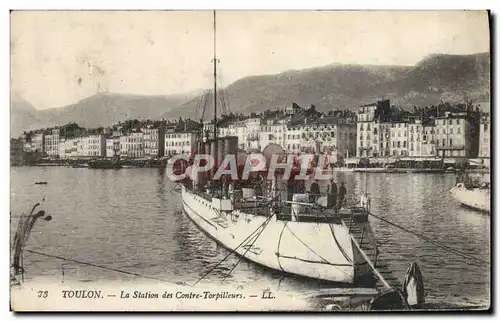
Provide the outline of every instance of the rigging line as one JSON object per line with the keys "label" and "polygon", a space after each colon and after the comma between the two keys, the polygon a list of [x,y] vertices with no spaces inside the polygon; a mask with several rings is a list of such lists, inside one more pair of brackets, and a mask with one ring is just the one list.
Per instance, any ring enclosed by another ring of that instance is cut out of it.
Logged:
{"label": "rigging line", "polygon": [[[332,224],[327,222],[331,232],[331,234],[337,246],[344,257],[348,262],[354,265],[355,263],[347,254],[343,248],[338,241],[335,235]],[[322,213],[327,220],[328,220],[328,217],[324,211]],[[342,220],[339,213],[335,213],[338,215],[339,215],[340,220]]]}
{"label": "rigging line", "polygon": [[281,243],[281,238],[282,240],[283,233],[289,221],[285,221],[284,225],[279,237],[277,247],[277,252],[276,252],[278,264],[280,268],[283,272],[285,272],[281,264],[280,259],[280,255],[279,251]]}
{"label": "rigging line", "polygon": [[103,266],[92,263],[80,261],[78,260],[70,259],[56,255],[49,254],[32,250],[25,250],[28,252],[39,255],[57,259],[65,261],[94,267],[102,269],[116,272],[120,273],[139,277],[149,279],[160,281],[177,285],[183,285],[192,286],[183,282],[174,282],[159,278],[143,275],[136,273],[122,270]]}
{"label": "rigging line", "polygon": [[[238,248],[249,239],[253,236],[255,232],[267,222],[265,221],[258,227],[241,242],[237,247],[232,250],[220,261],[206,273],[199,279],[193,284],[193,286],[195,285],[208,275],[224,261],[232,254],[235,253]],[[272,199],[266,204],[262,207],[266,207],[270,205],[273,200],[279,196],[276,196],[276,197]]]}
{"label": "rigging line", "polygon": [[419,233],[410,230],[399,225],[369,212],[369,216],[370,215],[388,224],[398,228],[408,233],[420,238],[433,244],[439,247],[449,251],[460,256],[467,258],[474,261],[479,262],[483,264],[489,265],[490,263],[486,261],[476,257],[460,251],[452,248],[437,241],[435,241]]}
{"label": "rigging line", "polygon": [[246,237],[237,247],[232,250],[220,261],[207,272],[199,279],[193,284],[193,286],[195,285],[203,279],[208,275],[223,262],[232,254],[235,253],[238,248],[242,245],[249,239],[253,236],[255,232],[261,228],[267,221],[264,221],[261,225]]}
{"label": "rigging line", "polygon": [[207,101],[210,94],[210,90],[204,90],[201,95],[200,108],[200,113],[199,111],[200,117],[200,122],[203,123],[207,106]]}
{"label": "rigging line", "polygon": [[[361,254],[374,272],[377,276],[378,278],[388,290],[392,288],[389,284],[381,274],[375,267],[367,255],[364,250],[362,250],[360,246],[353,236],[349,233],[349,237],[350,236],[352,241],[358,249]],[[343,227],[347,228],[346,224],[342,221]]]}
{"label": "rigging line", "polygon": [[265,229],[269,223],[271,219],[275,214],[274,212],[265,222],[265,223],[260,231],[249,245],[247,244],[244,245],[247,246],[247,247],[244,253],[240,257],[237,262],[232,268],[226,275],[223,279],[222,282],[226,280],[226,279],[238,265],[246,255],[250,249],[251,248],[252,248],[257,239],[258,239]]}

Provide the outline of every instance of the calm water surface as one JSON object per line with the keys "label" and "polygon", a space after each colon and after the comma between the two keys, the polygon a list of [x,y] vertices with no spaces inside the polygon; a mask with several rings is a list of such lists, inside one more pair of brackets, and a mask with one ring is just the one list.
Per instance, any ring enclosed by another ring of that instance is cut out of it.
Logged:
{"label": "calm water surface", "polygon": [[[19,167],[11,169],[11,231],[16,229],[20,213],[28,211],[34,203],[44,200],[42,207],[53,216],[53,221],[37,223],[26,248],[162,279],[192,283],[226,256],[228,252],[198,230],[182,212],[179,193],[171,192],[174,185],[165,178],[159,169],[96,170],[56,167]],[[337,173],[337,180],[346,182],[349,195],[367,190],[371,196],[372,212],[456,249],[490,262],[490,216],[461,207],[451,197],[448,192],[455,182],[454,174],[385,174]],[[464,304],[489,304],[490,267],[470,265],[466,260],[375,219],[370,219],[380,246],[381,257],[386,261],[396,277],[402,279],[409,264],[415,261],[420,265],[424,278],[428,301]],[[136,277],[26,253],[25,258],[28,279],[47,277],[63,278],[87,282],[102,280],[133,281]],[[320,282],[291,277],[242,261],[227,280],[236,285],[265,280],[285,291],[313,290],[324,286]],[[202,283],[219,283],[239,259],[232,257],[216,268]],[[47,181],[49,185],[33,185],[37,181]]]}

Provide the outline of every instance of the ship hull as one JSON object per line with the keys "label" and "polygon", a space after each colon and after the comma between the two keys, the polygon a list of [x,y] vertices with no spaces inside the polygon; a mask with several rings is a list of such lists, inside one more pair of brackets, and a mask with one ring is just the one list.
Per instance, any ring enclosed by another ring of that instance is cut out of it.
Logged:
{"label": "ship hull", "polygon": [[335,282],[352,284],[371,275],[371,269],[352,242],[348,229],[340,224],[294,222],[277,220],[275,216],[271,217],[260,216],[235,210],[227,214],[220,213],[212,208],[210,201],[183,187],[181,192],[184,212],[202,231],[226,248],[251,261],[274,270],[296,275]]}

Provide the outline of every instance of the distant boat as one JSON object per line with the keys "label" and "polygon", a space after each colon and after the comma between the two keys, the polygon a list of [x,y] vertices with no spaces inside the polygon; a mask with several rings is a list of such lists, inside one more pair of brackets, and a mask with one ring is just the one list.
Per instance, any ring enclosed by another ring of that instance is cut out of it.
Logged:
{"label": "distant boat", "polygon": [[88,164],[88,168],[91,169],[118,169],[122,168],[122,164],[120,163],[116,160],[115,161],[111,160],[107,160],[103,159],[104,160],[94,160],[89,162]]}
{"label": "distant boat", "polygon": [[44,185],[48,184],[47,181],[38,181],[40,182],[35,182],[35,185]]}
{"label": "distant boat", "polygon": [[87,168],[90,166],[87,164],[75,164],[70,167],[74,168]]}
{"label": "distant boat", "polygon": [[490,212],[491,195],[490,194],[490,184],[485,182],[478,187],[467,188],[464,183],[459,183],[450,190],[451,195],[463,205],[477,210],[486,212]]}

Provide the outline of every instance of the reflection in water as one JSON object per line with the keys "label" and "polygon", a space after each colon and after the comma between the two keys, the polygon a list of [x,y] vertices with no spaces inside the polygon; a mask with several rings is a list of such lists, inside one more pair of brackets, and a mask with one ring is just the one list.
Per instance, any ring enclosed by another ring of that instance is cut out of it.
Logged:
{"label": "reflection in water", "polygon": [[[33,204],[45,198],[43,205],[53,217],[52,222],[35,226],[27,248],[79,260],[87,261],[144,275],[192,284],[229,253],[204,234],[183,214],[179,194],[171,189],[175,186],[166,179],[164,169],[93,170],[73,168],[39,168],[19,167],[11,170],[11,205],[12,213],[11,232],[16,226],[20,213],[28,211]],[[451,197],[448,191],[455,183],[455,175],[401,174],[373,174],[338,172],[335,181],[345,182],[349,195],[359,195],[366,190],[371,198],[371,209],[373,213],[401,225],[419,232],[446,245],[488,261],[490,256],[490,216],[461,207]],[[396,276],[402,279],[409,264],[416,261],[422,269],[427,295],[430,300],[444,300],[459,303],[486,303],[489,297],[489,268],[470,265],[463,259],[375,219],[370,219],[380,247],[381,257],[386,260]],[[225,282],[244,286],[256,280],[265,280],[274,287],[279,285],[282,291],[304,291],[332,285],[320,282],[288,276],[261,267],[243,260]],[[69,263],[64,263],[65,278],[87,281],[102,279],[130,280],[134,277]],[[62,278],[60,261],[32,255],[26,255],[27,278],[47,277]],[[201,282],[219,283],[239,260],[232,255]],[[34,185],[34,181],[47,181],[48,185]]]}

